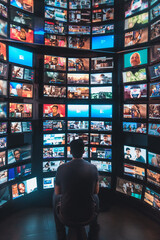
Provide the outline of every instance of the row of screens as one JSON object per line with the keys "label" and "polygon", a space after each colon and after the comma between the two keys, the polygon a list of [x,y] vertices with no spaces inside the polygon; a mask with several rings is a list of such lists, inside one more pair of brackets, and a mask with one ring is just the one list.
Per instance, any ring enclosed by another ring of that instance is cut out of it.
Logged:
{"label": "row of screens", "polygon": [[[125,132],[132,133],[147,134],[147,127],[146,123],[129,122],[123,122],[123,131]],[[154,136],[160,136],[160,124],[154,123],[149,123],[148,126],[148,134]]]}
{"label": "row of screens", "polygon": [[[23,133],[32,132],[32,123],[30,122],[10,122],[10,133]],[[8,126],[7,122],[0,122],[0,135],[7,134],[7,130]]]}

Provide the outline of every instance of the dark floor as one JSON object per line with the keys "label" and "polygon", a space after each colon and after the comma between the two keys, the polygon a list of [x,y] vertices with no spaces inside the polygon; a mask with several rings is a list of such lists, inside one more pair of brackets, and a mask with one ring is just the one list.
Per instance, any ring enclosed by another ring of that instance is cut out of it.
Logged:
{"label": "dark floor", "polygon": [[[150,219],[146,216],[134,209],[128,207],[114,206],[107,212],[100,213],[98,221],[100,225],[100,233],[99,240],[160,240],[160,225]],[[57,240],[56,236],[54,218],[53,219],[52,209],[48,208],[43,208],[39,209],[33,209],[25,210],[11,216],[5,220],[0,223],[0,240]]]}

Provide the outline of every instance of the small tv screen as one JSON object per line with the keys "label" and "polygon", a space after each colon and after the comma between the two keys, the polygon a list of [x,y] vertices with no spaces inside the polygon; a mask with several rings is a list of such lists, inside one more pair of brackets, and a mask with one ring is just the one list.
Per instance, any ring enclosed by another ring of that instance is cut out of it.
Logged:
{"label": "small tv screen", "polygon": [[46,97],[61,98],[66,98],[66,87],[62,87],[50,85],[44,85],[43,90],[43,96]]}
{"label": "small tv screen", "polygon": [[18,79],[28,81],[33,81],[34,77],[34,70],[32,69],[19,67],[19,66],[12,65],[12,71],[11,75],[12,79]]}
{"label": "small tv screen", "polygon": [[160,82],[156,82],[154,83],[150,83],[150,86],[149,97],[153,99],[156,98],[160,98]]}
{"label": "small tv screen", "polygon": [[32,116],[32,104],[15,103],[10,103],[9,106],[9,117],[12,118],[31,118]]}
{"label": "small tv screen", "polygon": [[91,7],[91,1],[89,0],[84,1],[82,0],[75,1],[73,0],[69,0],[69,9],[90,9]]}
{"label": "small tv screen", "polygon": [[67,92],[67,98],[70,99],[88,99],[89,97],[89,87],[68,87]]}
{"label": "small tv screen", "polygon": [[7,147],[7,137],[0,137],[0,150],[1,150]]}
{"label": "small tv screen", "polygon": [[8,181],[8,171],[6,170],[2,170],[4,171],[0,171],[0,185]]}
{"label": "small tv screen", "polygon": [[7,18],[8,16],[8,10],[7,6],[3,5],[5,4],[0,3],[0,16]]}
{"label": "small tv screen", "polygon": [[160,194],[146,187],[145,193],[144,196],[144,201],[150,205],[157,210],[160,210],[159,206],[160,204]]}
{"label": "small tv screen", "polygon": [[19,133],[32,132],[32,126],[31,122],[12,122],[10,123],[11,133]]}
{"label": "small tv screen", "polygon": [[[83,158],[88,158],[88,147],[85,146],[84,149],[85,153],[84,151]],[[67,149],[67,158],[72,158],[73,157],[70,151],[70,146],[68,146]]]}
{"label": "small tv screen", "polygon": [[91,87],[91,99],[112,99],[112,87]]}
{"label": "small tv screen", "polygon": [[7,37],[7,33],[8,25],[7,21],[5,21],[1,19],[0,18],[0,23],[1,29],[0,36],[5,37]]}
{"label": "small tv screen", "polygon": [[43,162],[43,172],[52,172],[57,171],[58,167],[66,162],[63,160],[60,161],[49,161]]}
{"label": "small tv screen", "polygon": [[150,10],[150,19],[151,21],[155,19],[156,17],[160,16],[160,10],[159,12],[160,6],[160,4],[157,4],[156,6],[151,9]]}
{"label": "small tv screen", "polygon": [[50,189],[54,188],[54,185],[55,177],[50,177],[48,178],[43,178],[43,189]]}
{"label": "small tv screen", "polygon": [[73,25],[69,25],[68,28],[68,34],[74,35],[72,34],[85,35],[90,35],[91,31],[91,27],[89,26],[79,26],[75,25],[77,26]]}
{"label": "small tv screen", "polygon": [[21,161],[22,161],[26,160],[31,159],[31,154],[32,156],[31,150],[32,152],[31,147],[31,145],[25,145],[27,146],[18,147],[13,149],[9,149],[8,152],[8,164],[17,163]]}
{"label": "small tv screen", "polygon": [[30,163],[25,165],[24,165],[8,169],[8,181],[10,181],[18,178],[21,177],[27,176],[31,174],[31,165]]}
{"label": "small tv screen", "polygon": [[5,79],[9,78],[8,77],[8,65],[1,62],[0,63],[0,78]]}
{"label": "small tv screen", "polygon": [[150,61],[151,63],[159,60],[160,58],[160,45],[155,45],[151,47],[150,50]]}
{"label": "small tv screen", "polygon": [[123,122],[123,130],[124,132],[139,133],[146,134],[147,132],[147,128],[146,123],[129,122],[128,122]]}
{"label": "small tv screen", "polygon": [[95,84],[96,86],[96,84],[100,85],[107,84],[112,84],[112,73],[94,73],[96,74],[91,74],[91,84]]}
{"label": "small tv screen", "polygon": [[51,131],[49,132],[54,131],[64,131],[65,129],[65,121],[63,120],[45,120],[47,121],[43,121],[43,131]]}
{"label": "small tv screen", "polygon": [[6,47],[7,49],[6,44],[0,42],[0,60],[2,60],[6,61],[7,59],[7,54],[6,49]]}
{"label": "small tv screen", "polygon": [[98,9],[92,10],[92,20],[93,24],[95,22],[100,22],[104,21],[113,20],[114,18],[114,8],[104,8],[102,9]]}
{"label": "small tv screen", "polygon": [[7,103],[5,102],[1,103],[0,104],[0,119],[7,118]]}
{"label": "small tv screen", "polygon": [[138,99],[147,98],[147,84],[138,84],[136,85],[128,85],[124,86],[124,100],[132,99],[132,100],[136,99],[136,100]]}
{"label": "small tv screen", "polygon": [[149,104],[149,118],[152,119],[160,119],[160,104]]}
{"label": "small tv screen", "polygon": [[53,118],[65,117],[65,104],[44,104],[43,107],[43,117],[55,117]]}
{"label": "small tv screen", "polygon": [[0,122],[0,135],[6,134],[7,132],[7,122]]}
{"label": "small tv screen", "polygon": [[110,189],[111,187],[111,177],[109,176],[103,175],[99,175],[98,179],[99,181],[99,187],[102,188],[106,188]]}
{"label": "small tv screen", "polygon": [[91,70],[94,71],[102,71],[107,69],[112,68],[114,67],[113,58],[101,57],[97,57],[95,58],[91,58]]}
{"label": "small tv screen", "polygon": [[89,71],[89,58],[68,58],[68,71],[75,71],[73,72],[82,71]]}
{"label": "small tv screen", "polygon": [[11,39],[23,42],[32,43],[34,42],[34,33],[32,29],[21,27],[20,25],[10,24],[10,37]]}
{"label": "small tv screen", "polygon": [[146,149],[141,148],[137,147],[133,147],[124,145],[124,160],[131,160],[136,162],[145,163],[146,163]]}
{"label": "small tv screen", "polygon": [[74,117],[72,118],[77,117],[75,118],[80,117],[78,118],[85,117],[89,117],[89,105],[83,104],[85,105],[75,105],[71,104],[67,106],[68,112],[68,117]]}
{"label": "small tv screen", "polygon": [[57,47],[67,47],[67,37],[62,35],[63,36],[57,35],[45,34],[45,40],[44,38],[45,42],[45,45]]}
{"label": "small tv screen", "polygon": [[100,0],[96,1],[98,0],[93,0],[92,2],[92,6],[95,8],[104,6],[108,5],[106,6],[113,5],[114,5],[114,0]]}
{"label": "small tv screen", "polygon": [[44,82],[47,84],[65,84],[66,82],[66,73],[55,72],[51,72],[47,71],[45,72],[44,73]]}
{"label": "small tv screen", "polygon": [[126,47],[135,45],[144,43],[148,42],[148,29],[147,27],[142,29],[132,31],[130,32],[125,33],[125,37],[124,46]]}
{"label": "small tv screen", "polygon": [[53,20],[57,20],[63,22],[67,22],[67,10],[65,10],[53,7],[47,6],[45,6],[45,18],[51,19]]}
{"label": "small tv screen", "polygon": [[91,130],[94,131],[112,131],[112,122],[98,121],[91,121]]}
{"label": "small tv screen", "polygon": [[68,46],[69,48],[82,49],[86,49],[90,50],[90,38],[89,36],[85,36],[81,35],[82,36],[75,35],[73,36],[69,36],[68,39]]}
{"label": "small tv screen", "polygon": [[147,64],[148,60],[148,50],[146,49],[142,49],[144,50],[141,50],[134,52],[124,54],[124,68],[132,67],[141,65],[146,64]]}
{"label": "small tv screen", "polygon": [[97,147],[91,147],[90,150],[90,157],[94,159],[107,159],[111,160],[112,158],[112,149],[103,148]]}
{"label": "small tv screen", "polygon": [[154,123],[149,123],[148,128],[148,134],[151,135],[156,136],[160,136],[160,124]]}
{"label": "small tv screen", "polygon": [[142,180],[144,180],[145,176],[145,168],[143,168],[133,165],[129,164],[125,163],[127,164],[124,164],[124,175],[125,175],[136,178]]}
{"label": "small tv screen", "polygon": [[88,23],[87,24],[91,22],[91,11],[85,9],[83,10],[79,10],[79,9],[74,11],[70,10],[69,13],[69,22],[72,23],[84,24]]}
{"label": "small tv screen", "polygon": [[31,67],[33,66],[33,53],[17,48],[10,46],[9,47],[9,61],[14,63],[15,64],[19,64]]}
{"label": "small tv screen", "polygon": [[129,83],[142,81],[146,81],[147,79],[146,69],[145,68],[142,68],[138,69],[133,69],[129,71],[125,72],[123,72],[123,83]]}
{"label": "small tv screen", "polygon": [[27,132],[25,133],[29,132],[32,132],[32,123],[30,122],[22,122],[22,128],[23,132]]}
{"label": "small tv screen", "polygon": [[64,149],[65,151],[64,147],[54,147],[50,148],[43,148],[43,158],[45,159],[47,159],[50,158],[48,159],[53,158],[64,158]]}
{"label": "small tv screen", "polygon": [[15,22],[19,24],[19,23],[22,24],[26,25],[27,27],[32,28],[33,20],[32,22],[32,17],[28,14],[22,12],[16,9],[11,9],[10,12],[10,17],[11,21]]}
{"label": "small tv screen", "polygon": [[84,145],[88,144],[89,140],[89,134],[87,133],[67,133],[67,144],[68,144],[72,143],[70,142],[77,139],[82,139],[84,144],[86,144]]}
{"label": "small tv screen", "polygon": [[72,120],[74,121],[68,121],[67,126],[68,126],[68,130],[77,130],[75,131],[80,130],[88,130],[89,128],[89,122],[87,121],[76,121]]}
{"label": "small tv screen", "polygon": [[57,72],[57,70],[66,71],[66,58],[64,57],[59,57],[47,55],[44,55],[44,67],[48,69],[56,70]]}
{"label": "small tv screen", "polygon": [[1,167],[5,166],[6,162],[6,151],[2,151],[1,153],[0,151],[0,167]]}
{"label": "small tv screen", "polygon": [[153,81],[160,77],[160,63],[157,63],[157,64],[150,66],[149,69],[150,76],[151,82],[153,79]]}
{"label": "small tv screen", "polygon": [[43,137],[43,144],[44,146],[48,145],[52,146],[53,145],[64,145],[65,143],[65,135],[64,133],[60,134],[59,133],[57,134],[44,134]]}
{"label": "small tv screen", "polygon": [[125,11],[125,17],[128,17],[136,13],[140,13],[139,12],[144,10],[144,9],[148,8],[148,0],[129,0],[127,1],[126,2],[124,7]]}
{"label": "small tv screen", "polygon": [[30,98],[34,97],[33,96],[33,85],[31,84],[22,83],[18,82],[10,82],[9,88],[10,86],[10,91],[9,95],[12,97]]}
{"label": "small tv screen", "polygon": [[33,13],[34,11],[34,0],[22,0],[17,2],[16,0],[10,0],[10,5],[11,5],[15,7],[19,8],[25,11],[27,11]]}
{"label": "small tv screen", "polygon": [[96,166],[98,171],[103,172],[112,172],[112,163],[110,162],[105,161],[101,161],[91,160],[91,164],[92,164]]}
{"label": "small tv screen", "polygon": [[63,35],[67,34],[67,27],[66,23],[58,21],[53,22],[47,21],[45,21],[44,31],[47,33],[52,34],[58,34]]}
{"label": "small tv screen", "polygon": [[56,0],[46,0],[44,1],[46,5],[58,7],[65,8],[67,8],[67,2],[64,0],[54,1]]}
{"label": "small tv screen", "polygon": [[6,97],[7,95],[7,81],[1,80],[0,81],[0,97]]}
{"label": "small tv screen", "polygon": [[157,168],[160,168],[160,154],[157,154],[152,152],[148,152],[148,164]]}
{"label": "small tv screen", "polygon": [[117,191],[121,193],[125,194],[131,197],[138,198],[136,199],[141,199],[142,195],[142,192],[143,186],[137,183],[132,182],[128,180],[124,179],[118,177],[117,180],[116,191]]}
{"label": "small tv screen", "polygon": [[147,180],[148,182],[157,186],[160,187],[160,174],[151,170],[147,169]]}
{"label": "small tv screen", "polygon": [[104,24],[106,25],[101,25],[93,26],[92,29],[92,35],[98,35],[96,34],[100,35],[98,34],[102,35],[109,34],[114,32],[114,24]]}
{"label": "small tv screen", "polygon": [[150,32],[150,40],[152,40],[160,36],[160,20],[157,21],[152,24],[151,23]]}
{"label": "small tv screen", "polygon": [[127,18],[125,21],[125,25],[124,29],[126,30],[134,28],[138,29],[136,28],[141,28],[143,25],[148,23],[148,20],[149,16],[148,12],[147,12],[140,14],[133,17]]}
{"label": "small tv screen", "polygon": [[12,199],[14,199],[24,196],[33,192],[37,191],[37,178],[35,177],[24,181],[22,181],[13,185],[12,186]]}
{"label": "small tv screen", "polygon": [[67,76],[67,83],[70,84],[89,84],[89,74],[85,74],[83,73],[79,74],[73,73],[68,73]]}
{"label": "small tv screen", "polygon": [[145,104],[124,104],[123,111],[123,118],[141,119],[143,119],[147,117],[147,105]]}
{"label": "small tv screen", "polygon": [[96,118],[112,118],[112,105],[91,105],[91,117]]}
{"label": "small tv screen", "polygon": [[10,199],[9,187],[5,187],[5,188],[0,189],[0,207],[1,207],[9,201]]}
{"label": "small tv screen", "polygon": [[90,133],[90,144],[95,145],[100,145],[111,146],[112,144],[112,135],[106,134]]}
{"label": "small tv screen", "polygon": [[114,46],[114,35],[109,35],[105,36],[100,36],[92,37],[92,49],[102,49],[113,48]]}

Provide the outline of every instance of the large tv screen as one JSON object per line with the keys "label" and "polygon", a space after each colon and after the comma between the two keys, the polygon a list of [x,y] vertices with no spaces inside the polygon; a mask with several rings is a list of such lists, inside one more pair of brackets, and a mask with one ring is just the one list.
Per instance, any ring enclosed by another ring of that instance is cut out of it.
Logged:
{"label": "large tv screen", "polygon": [[148,8],[148,0],[128,0],[127,2],[126,0],[125,7],[125,17],[128,17],[145,9]]}
{"label": "large tv screen", "polygon": [[94,159],[107,159],[111,160],[112,158],[112,149],[107,148],[95,147],[91,147],[90,150],[90,157]]}
{"label": "large tv screen", "polygon": [[43,178],[43,189],[50,189],[54,188],[55,177],[50,177],[46,178]]}
{"label": "large tv screen", "polygon": [[138,147],[133,147],[124,145],[124,160],[129,160],[142,163],[146,163],[146,149],[145,149]]}
{"label": "large tv screen", "polygon": [[110,162],[105,161],[101,161],[91,160],[91,164],[92,164],[96,166],[98,171],[103,172],[112,172],[112,163]]}
{"label": "large tv screen", "polygon": [[4,63],[0,62],[0,78],[5,79],[9,78],[8,77],[8,65]]}
{"label": "large tv screen", "polygon": [[13,6],[32,13],[34,12],[34,0],[23,0],[19,1],[15,0],[10,0],[10,4]]}
{"label": "large tv screen", "polygon": [[45,0],[45,4],[51,6],[59,7],[63,8],[67,8],[67,4],[66,0],[61,0],[57,1],[53,0]]}
{"label": "large tv screen", "polygon": [[15,103],[14,103],[9,103],[9,117],[12,118],[31,118],[32,116],[32,104]]}
{"label": "large tv screen", "polygon": [[73,1],[75,0],[69,0],[69,8],[72,9],[87,9],[91,8],[91,1],[89,0],[84,0],[86,1],[82,0]]}
{"label": "large tv screen", "polygon": [[144,180],[145,176],[145,168],[142,168],[134,165],[128,164],[124,164],[124,175],[125,175],[136,178],[142,180]]}
{"label": "large tv screen", "polygon": [[67,34],[67,26],[65,22],[55,21],[56,22],[45,21],[45,25],[44,30],[46,33],[53,34],[58,34],[63,35]]}
{"label": "large tv screen", "polygon": [[14,63],[15,64],[19,64],[31,67],[33,66],[33,53],[17,48],[10,46],[9,47],[9,61]]}
{"label": "large tv screen", "polygon": [[51,131],[49,132],[54,131],[64,131],[65,129],[65,121],[63,120],[47,120],[43,121],[43,131]]}
{"label": "large tv screen", "polygon": [[154,123],[149,123],[148,126],[148,134],[151,135],[156,136],[160,136],[160,124]]}
{"label": "large tv screen", "polygon": [[53,147],[49,148],[43,148],[43,158],[45,159],[49,159],[53,158],[51,159],[58,158],[64,158],[64,152],[65,148],[63,147]]}
{"label": "large tv screen", "polygon": [[72,34],[71,35],[73,34],[84,35],[90,35],[91,29],[91,27],[89,26],[81,26],[69,25],[68,30],[68,34]]}
{"label": "large tv screen", "polygon": [[160,63],[158,63],[149,67],[150,79],[154,81],[155,80],[160,77]]}
{"label": "large tv screen", "polygon": [[109,20],[113,20],[114,18],[114,8],[104,8],[102,9],[98,9],[92,10],[92,22],[100,22]]}
{"label": "large tv screen", "polygon": [[8,181],[10,181],[18,178],[21,177],[27,176],[31,174],[31,165],[30,163],[25,165],[24,165],[8,169]]}
{"label": "large tv screen", "polygon": [[90,38],[89,36],[85,36],[81,35],[82,36],[75,35],[73,36],[69,36],[68,39],[68,46],[69,48],[84,49],[88,49],[89,51],[90,47]]}
{"label": "large tv screen", "polygon": [[90,127],[92,131],[110,131],[108,132],[112,131],[112,122],[100,121],[91,121],[91,126]]}
{"label": "large tv screen", "polygon": [[96,118],[112,118],[112,105],[91,105],[91,117]]}
{"label": "large tv screen", "polygon": [[1,29],[0,36],[5,37],[7,37],[7,33],[8,25],[7,21],[5,21],[1,19],[0,18],[0,23]]}
{"label": "large tv screen", "polygon": [[92,22],[91,21],[91,11],[85,9],[83,10],[79,10],[71,11],[73,10],[69,11],[69,22],[72,23],[84,24]]}
{"label": "large tv screen", "polygon": [[135,85],[128,85],[124,86],[124,100],[130,99],[134,100],[135,99],[142,99],[147,98],[147,84],[139,84]]}
{"label": "large tv screen", "polygon": [[44,104],[43,107],[43,117],[52,117],[56,118],[65,117],[65,105],[63,104]]}
{"label": "large tv screen", "polygon": [[149,104],[149,118],[152,119],[160,119],[160,104]]}
{"label": "large tv screen", "polygon": [[0,189],[0,207],[7,203],[10,199],[10,196],[9,187],[5,187],[5,188]]}
{"label": "large tv screen", "polygon": [[147,187],[146,188],[144,196],[144,201],[150,205],[157,210],[159,210],[160,212],[160,206],[159,208],[160,202],[160,194],[152,190]]}
{"label": "large tv screen", "polygon": [[89,84],[89,74],[79,73],[80,74],[74,73],[68,73],[67,76],[67,83],[70,84]]}
{"label": "large tv screen", "polygon": [[62,57],[51,56],[49,55],[44,55],[44,67],[48,69],[56,70],[57,72],[57,70],[66,71],[66,58]]}
{"label": "large tv screen", "polygon": [[18,23],[23,24],[30,28],[32,28],[33,23],[32,16],[31,16],[28,14],[22,12],[16,9],[11,9],[10,13],[10,17],[11,21]]}
{"label": "large tv screen", "polygon": [[68,115],[66,116],[74,118],[77,117],[75,118],[80,117],[78,118],[85,117],[89,117],[89,105],[86,104],[82,105],[75,105],[71,104],[67,106],[68,111]]}
{"label": "large tv screen", "polygon": [[10,130],[12,134],[17,133],[23,133],[32,132],[32,123],[30,122],[11,122],[10,125]]}
{"label": "large tv screen", "polygon": [[89,128],[89,121],[76,121],[72,120],[74,121],[69,121],[67,122],[68,130],[72,131],[83,130],[88,130]]}
{"label": "large tv screen", "polygon": [[1,103],[0,104],[0,119],[7,118],[7,103],[5,102]]}
{"label": "large tv screen", "polygon": [[155,45],[151,47],[150,50],[150,61],[151,63],[159,60],[160,58],[160,45]]}
{"label": "large tv screen", "polygon": [[47,71],[45,72],[44,73],[44,82],[48,84],[65,84],[66,82],[66,73],[56,72],[51,72]]}
{"label": "large tv screen", "polygon": [[123,72],[123,83],[130,83],[134,82],[145,81],[147,80],[147,75],[146,70],[145,68],[142,68],[138,69],[133,69],[129,71]]}
{"label": "large tv screen", "polygon": [[91,99],[112,99],[112,87],[91,87]]}
{"label": "large tv screen", "polygon": [[100,36],[92,37],[92,49],[101,49],[105,48],[103,49],[109,48],[113,48],[114,46],[114,35],[108,35],[106,36]]}
{"label": "large tv screen", "polygon": [[56,20],[64,22],[67,22],[67,10],[65,10],[53,7],[47,6],[45,6],[45,18],[52,19],[52,20]]}
{"label": "large tv screen", "polygon": [[67,90],[67,95],[68,99],[88,99],[89,97],[89,87],[68,87]]}
{"label": "large tv screen", "polygon": [[7,18],[8,16],[8,10],[7,6],[3,5],[5,4],[0,3],[0,8],[1,12],[0,10],[0,16]]}
{"label": "large tv screen", "polygon": [[147,64],[148,60],[148,53],[147,49],[142,49],[144,50],[141,50],[134,52],[124,54],[124,68],[132,67],[141,65],[146,64]]}
{"label": "large tv screen", "polygon": [[16,163],[20,163],[22,161],[26,160],[31,159],[32,152],[31,145],[25,145],[27,146],[18,147],[13,149],[9,149],[8,152],[8,164]]}
{"label": "large tv screen", "polygon": [[105,70],[109,68],[113,68],[114,66],[113,58],[101,57],[97,57],[95,58],[91,58],[91,70],[94,71],[101,71]]}
{"label": "large tv screen", "polygon": [[91,84],[97,84],[101,85],[106,84],[112,84],[112,73],[94,73],[96,74],[91,74]]}
{"label": "large tv screen", "polygon": [[33,85],[31,84],[22,83],[18,82],[10,82],[9,86],[10,88],[9,96],[10,95],[12,97],[17,97],[28,98],[32,98],[33,96]]}
{"label": "large tv screen", "polygon": [[0,122],[0,135],[6,134],[7,132],[7,122]]}
{"label": "large tv screen", "polygon": [[109,176],[103,175],[99,175],[98,179],[99,181],[99,187],[102,188],[109,188],[110,190],[111,186],[111,177]]}
{"label": "large tv screen", "polygon": [[125,37],[124,46],[127,47],[135,45],[144,43],[148,42],[148,29],[147,27],[142,29],[132,31],[130,32],[125,33]]}
{"label": "large tv screen", "polygon": [[22,82],[22,80],[29,81],[33,81],[34,79],[34,70],[29,68],[25,68],[13,65],[12,66],[12,71],[11,75],[12,79],[20,79]]}
{"label": "large tv screen", "polygon": [[6,44],[0,42],[0,60],[2,60],[6,61],[7,59],[6,45]]}
{"label": "large tv screen", "polygon": [[100,25],[92,26],[92,35],[99,35],[100,34],[101,35],[110,34],[114,32],[114,24],[107,24],[103,25]]}
{"label": "large tv screen", "polygon": [[112,135],[107,134],[91,133],[90,134],[90,144],[93,145],[91,144],[96,145],[100,145],[111,146],[112,144]]}
{"label": "large tv screen", "polygon": [[1,80],[0,81],[0,97],[6,97],[7,95],[7,81]]}
{"label": "large tv screen", "polygon": [[157,168],[160,168],[160,154],[157,154],[152,152],[148,152],[148,164]]}
{"label": "large tv screen", "polygon": [[59,160],[61,161],[47,161],[43,162],[43,172],[52,172],[57,171],[58,167],[66,162],[63,160]]}
{"label": "large tv screen", "polygon": [[0,167],[1,167],[5,166],[6,162],[6,151],[2,151],[1,153],[0,151]]}
{"label": "large tv screen", "polygon": [[34,42],[34,34],[33,30],[28,28],[22,27],[20,25],[10,24],[10,37],[11,39],[23,42],[32,43]]}
{"label": "large tv screen", "polygon": [[159,12],[160,7],[160,4],[157,4],[156,6],[151,9],[150,10],[150,20],[154,20],[156,17],[160,16],[160,10]]}
{"label": "large tv screen", "polygon": [[73,72],[80,71],[89,71],[89,58],[68,58],[68,71],[75,71]]}
{"label": "large tv screen", "polygon": [[7,137],[0,137],[0,150],[1,150],[7,147]]}
{"label": "large tv screen", "polygon": [[159,187],[160,187],[160,174],[149,169],[147,169],[147,181]]}
{"label": "large tv screen", "polygon": [[45,34],[45,45],[57,47],[67,47],[67,37],[62,35],[62,36],[55,35],[51,34],[53,35],[49,34]]}
{"label": "large tv screen", "polygon": [[92,5],[94,8],[101,7],[104,5],[104,6],[108,5],[106,6],[114,5],[114,0],[93,0],[92,3]]}
{"label": "large tv screen", "polygon": [[60,98],[65,98],[66,96],[66,87],[62,87],[49,85],[44,85],[43,92],[43,96],[47,97]]}
{"label": "large tv screen", "polygon": [[125,21],[125,25],[124,29],[127,30],[133,28],[137,28],[135,29],[140,28],[143,26],[143,25],[148,23],[148,16],[149,16],[148,12],[147,12],[140,14],[130,18],[127,18]]}
{"label": "large tv screen", "polygon": [[160,20],[157,21],[152,24],[151,23],[150,32],[150,39],[152,40],[160,36]]}
{"label": "large tv screen", "polygon": [[1,171],[0,172],[0,185],[8,181],[8,170],[3,170]]}
{"label": "large tv screen", "polygon": [[146,134],[147,132],[147,128],[146,123],[129,122],[128,122],[123,122],[123,130],[124,132],[139,133]]}
{"label": "large tv screen", "polygon": [[156,82],[154,83],[150,83],[150,86],[149,97],[153,99],[158,98],[160,98],[160,82]]}
{"label": "large tv screen", "polygon": [[55,134],[43,134],[43,144],[44,146],[49,145],[49,146],[56,145],[64,145],[65,143],[65,135],[64,133],[60,134],[59,133]]}
{"label": "large tv screen", "polygon": [[123,117],[126,118],[142,119],[147,117],[147,105],[145,104],[124,104],[123,111]]}

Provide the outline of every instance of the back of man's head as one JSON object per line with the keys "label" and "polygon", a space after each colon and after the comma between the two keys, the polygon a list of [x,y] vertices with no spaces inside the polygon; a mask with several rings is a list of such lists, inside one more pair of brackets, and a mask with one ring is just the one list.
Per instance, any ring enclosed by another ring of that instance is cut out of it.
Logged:
{"label": "back of man's head", "polygon": [[76,139],[78,140],[73,140],[70,144],[71,155],[72,154],[74,158],[82,158],[84,151],[84,144],[82,139]]}

